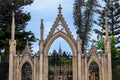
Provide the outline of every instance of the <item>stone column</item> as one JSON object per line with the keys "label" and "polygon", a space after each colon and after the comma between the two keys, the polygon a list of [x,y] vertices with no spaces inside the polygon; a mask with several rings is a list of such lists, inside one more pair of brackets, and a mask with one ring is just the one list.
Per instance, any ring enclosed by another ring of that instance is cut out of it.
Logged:
{"label": "stone column", "polygon": [[9,80],[13,80],[13,55],[14,54],[10,53],[9,58]]}
{"label": "stone column", "polygon": [[75,56],[77,55],[73,56],[72,65],[72,70],[73,76],[73,80],[77,80],[77,75],[78,77],[77,72],[77,56]]}
{"label": "stone column", "polygon": [[102,70],[101,72],[102,78],[102,80],[105,80],[104,76],[105,78],[105,74],[104,70],[105,72],[104,68],[104,64],[105,66],[104,61],[104,55],[101,56],[101,60],[102,64],[101,62],[102,68],[101,66]]}
{"label": "stone column", "polygon": [[108,80],[107,77],[108,74],[107,73],[108,69],[107,71],[107,59],[106,54],[103,55],[104,67],[104,75],[105,79],[103,80]]}
{"label": "stone column", "polygon": [[18,73],[20,72],[19,65],[20,67],[19,62],[19,56],[18,54],[16,58],[17,62],[17,80],[20,80],[20,76],[22,76]]}
{"label": "stone column", "polygon": [[44,80],[43,77],[43,55],[44,54],[40,53],[40,77],[39,75],[40,80]]}
{"label": "stone column", "polygon": [[78,80],[81,80],[81,56],[82,52],[81,47],[82,42],[78,36],[77,41],[77,52],[78,50],[77,58],[78,62],[77,60],[78,71],[77,69],[78,73]]}
{"label": "stone column", "polygon": [[88,77],[87,72],[88,74],[87,65],[87,56],[85,54],[85,80],[88,80]]}
{"label": "stone column", "polygon": [[14,66],[13,67],[14,63],[14,56],[16,53],[16,46],[15,33],[15,21],[14,17],[15,15],[13,11],[12,16],[12,20],[11,33],[11,40],[9,42],[10,47],[8,48],[10,48],[9,55],[9,80],[14,80],[13,75],[13,70],[14,72],[13,68]]}
{"label": "stone column", "polygon": [[78,53],[78,80],[81,80],[81,55],[82,54]]}
{"label": "stone column", "polygon": [[107,58],[108,64],[107,66],[109,67],[107,67],[108,71],[108,80],[112,80],[112,67],[111,54],[110,45],[110,41],[107,41],[107,49],[108,47],[107,51],[108,49],[107,54],[107,56],[108,60]]}
{"label": "stone column", "polygon": [[34,56],[34,80],[38,80],[35,78],[37,78],[36,74],[37,76],[36,72],[37,74],[36,68],[36,64],[37,60],[36,62],[36,56]]}

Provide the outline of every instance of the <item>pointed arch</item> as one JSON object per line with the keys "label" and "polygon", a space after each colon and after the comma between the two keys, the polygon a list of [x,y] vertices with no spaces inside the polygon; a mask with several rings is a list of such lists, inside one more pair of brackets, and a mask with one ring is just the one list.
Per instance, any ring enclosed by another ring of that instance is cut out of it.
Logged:
{"label": "pointed arch", "polygon": [[89,72],[89,80],[100,80],[100,68],[96,62],[94,61],[92,62],[91,62],[88,69],[89,70],[88,74]]}
{"label": "pointed arch", "polygon": [[88,67],[92,62],[96,62],[97,63],[99,67],[101,67],[100,64],[101,66],[99,59],[97,57],[93,56],[91,56],[88,62]]}
{"label": "pointed arch", "polygon": [[[102,68],[101,70],[102,65],[101,64],[101,60],[99,58],[100,54],[99,56],[98,54],[95,47],[92,47],[90,53],[90,59],[88,59],[88,71],[89,71],[91,71],[89,69],[92,63],[98,64],[97,65],[98,69],[97,76],[98,80],[101,80],[101,74]],[[87,72],[89,73],[89,77],[88,76],[89,80],[91,80],[90,78],[90,74],[91,76],[94,76],[92,78],[94,77],[94,79],[92,79],[92,80],[96,80],[95,79],[95,76],[97,74],[92,74],[92,75],[90,73],[91,72]],[[93,64],[92,66],[94,66]],[[95,66],[96,66],[96,65],[95,64]]]}
{"label": "pointed arch", "polygon": [[33,71],[32,73],[32,68],[30,64],[27,62],[25,62],[22,67],[21,72],[21,80],[32,80],[32,75]]}
{"label": "pointed arch", "polygon": [[31,67],[32,74],[30,75],[32,76],[31,80],[33,80],[34,76],[33,77],[34,68],[33,70],[34,67],[32,62],[30,58],[26,57],[24,57],[20,65],[20,74],[19,72],[20,76],[20,80],[22,80],[22,66],[23,68],[24,64],[29,63],[29,64]]}
{"label": "pointed arch", "polygon": [[[52,26],[51,31],[50,29],[49,35],[48,35],[46,40],[50,40],[48,39],[52,37],[52,34],[53,36],[56,29],[59,31],[57,32],[62,32],[67,34],[70,38],[74,40],[73,37],[73,35],[71,33],[69,27],[68,29],[68,25],[67,25],[65,20],[64,19],[62,14],[58,14],[58,15],[53,25]],[[59,25],[60,25],[63,27],[59,30],[58,26],[59,27]],[[65,31],[66,32],[63,31],[64,29]]]}
{"label": "pointed arch", "polygon": [[31,66],[33,70],[33,64],[29,56],[24,56],[20,64],[20,70],[22,69],[23,63],[24,65],[27,61]]}
{"label": "pointed arch", "polygon": [[76,79],[77,79],[77,65],[76,67],[77,63],[77,55],[76,42],[75,44],[76,41],[72,39],[74,38],[70,38],[70,36],[60,31],[58,32],[53,35],[45,42],[44,53],[44,63],[47,63],[45,64],[44,65],[44,79],[47,80],[48,76],[48,58],[45,58],[48,56],[48,52],[52,43],[58,38],[60,37],[64,39],[69,45],[71,49],[73,57],[72,60],[72,64],[73,78]]}
{"label": "pointed arch", "polygon": [[76,56],[76,51],[75,42],[74,44],[75,40],[74,42],[70,37],[69,39],[69,36],[62,32],[58,32],[55,34],[50,38],[48,39],[50,40],[46,40],[48,41],[44,44],[46,45],[44,49],[44,53],[46,54],[43,54],[47,56],[49,54],[47,54],[51,45],[54,41],[56,39],[60,37],[64,39],[69,45],[72,50],[73,56]]}

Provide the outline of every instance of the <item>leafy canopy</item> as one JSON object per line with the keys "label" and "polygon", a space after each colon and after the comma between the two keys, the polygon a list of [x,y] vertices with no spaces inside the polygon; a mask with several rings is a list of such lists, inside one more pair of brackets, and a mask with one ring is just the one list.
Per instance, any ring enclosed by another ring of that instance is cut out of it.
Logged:
{"label": "leafy canopy", "polygon": [[6,54],[10,53],[9,52],[9,42],[11,35],[10,36],[11,32],[11,26],[12,18],[11,13],[14,11],[16,15],[15,16],[15,21],[16,29],[15,27],[16,34],[15,32],[15,37],[17,41],[17,51],[21,52],[24,48],[26,44],[27,38],[29,42],[30,40],[30,45],[32,44],[31,42],[34,42],[36,40],[33,33],[30,31],[26,31],[26,27],[28,23],[28,22],[31,18],[30,13],[26,11],[24,11],[24,6],[25,6],[29,5],[33,3],[33,0],[0,0],[0,53],[3,52]]}

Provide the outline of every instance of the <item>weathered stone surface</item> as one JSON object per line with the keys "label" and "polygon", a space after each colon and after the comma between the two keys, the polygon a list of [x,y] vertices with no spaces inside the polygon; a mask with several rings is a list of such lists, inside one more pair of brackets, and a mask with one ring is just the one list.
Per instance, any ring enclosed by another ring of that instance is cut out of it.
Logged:
{"label": "weathered stone surface", "polygon": [[[41,35],[40,33],[41,39],[39,45],[39,53],[37,54],[32,54],[28,45],[28,43],[22,53],[16,54],[16,44],[17,44],[14,38],[15,34],[14,30],[15,28],[14,20],[14,16],[13,14],[12,30],[12,34],[10,42],[10,47],[9,64],[9,80],[22,80],[22,69],[23,65],[27,62],[29,63],[32,69],[32,80],[48,80],[48,57],[45,56],[48,56],[48,52],[51,45],[54,41],[56,39],[60,37],[62,37],[68,43],[71,48],[73,57],[72,60],[72,70],[73,74],[72,75],[73,79],[71,80],[95,80],[92,78],[96,77],[89,73],[89,69],[90,65],[92,62],[96,62],[99,68],[99,80],[112,80],[111,60],[110,42],[108,39],[108,30],[106,30],[107,36],[107,38],[105,42],[105,53],[103,54],[98,54],[98,53],[94,45],[92,45],[90,50],[87,54],[83,54],[81,50],[81,48],[82,40],[78,38],[76,39],[74,39],[72,34],[71,34],[70,30],[67,25],[66,22],[63,17],[62,13],[62,9],[61,4],[58,9],[59,9],[59,12],[57,17],[46,39],[44,39],[44,27],[43,20],[41,20],[41,29],[40,27]],[[106,27],[108,27],[108,25],[106,22]],[[61,27],[60,29],[58,25],[61,25]]]}

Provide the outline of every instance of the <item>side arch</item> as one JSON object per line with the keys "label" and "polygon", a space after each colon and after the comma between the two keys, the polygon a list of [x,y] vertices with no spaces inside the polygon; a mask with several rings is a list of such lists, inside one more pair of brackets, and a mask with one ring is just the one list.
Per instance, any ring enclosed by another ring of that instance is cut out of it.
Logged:
{"label": "side arch", "polygon": [[[91,63],[95,62],[98,66],[99,70],[99,80],[102,80],[101,75],[101,70],[102,72],[101,66],[102,68],[100,61],[97,57],[93,56],[92,56],[88,62],[87,66],[88,68],[88,74],[89,72],[89,70]],[[88,75],[88,80],[89,80],[89,74]]]}
{"label": "side arch", "polygon": [[25,63],[29,63],[31,67],[32,73],[32,80],[34,80],[34,67],[32,62],[30,58],[31,57],[25,56],[22,60],[19,67],[20,68],[19,71],[20,69],[19,76],[20,74],[20,79],[18,80],[22,80],[22,76],[21,78],[22,74],[22,68]]}
{"label": "side arch", "polygon": [[94,56],[91,56],[90,60],[88,62],[88,68],[92,62],[96,62],[98,65],[100,69],[101,65],[100,62],[98,58]]}
{"label": "side arch", "polygon": [[22,75],[21,73],[21,79],[24,80],[32,80],[32,76],[33,78],[32,74],[33,74],[31,65],[27,62],[25,62],[22,67],[21,71]]}
{"label": "side arch", "polygon": [[30,58],[25,56],[21,62],[20,65],[20,70],[21,70],[23,65],[27,62],[31,65],[31,66],[33,70],[33,64]]}

